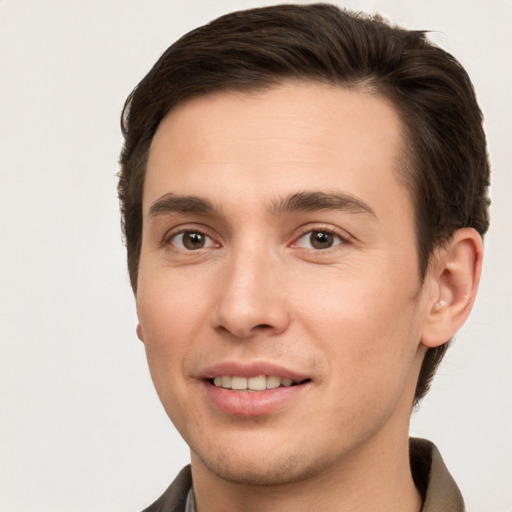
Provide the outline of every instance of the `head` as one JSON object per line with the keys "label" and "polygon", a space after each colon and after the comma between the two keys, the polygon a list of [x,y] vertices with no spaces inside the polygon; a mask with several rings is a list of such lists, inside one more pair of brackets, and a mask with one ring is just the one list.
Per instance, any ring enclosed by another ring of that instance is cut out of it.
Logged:
{"label": "head", "polygon": [[[427,41],[424,33],[392,27],[377,17],[372,18],[347,12],[326,4],[309,5],[283,5],[250,10],[226,15],[185,35],[168,49],[129,96],[123,113],[122,126],[125,142],[121,157],[119,189],[131,284],[136,294],[143,225],[142,203],[149,152],[155,133],[168,114],[186,101],[223,92],[258,93],[291,81],[335,86],[385,99],[395,110],[402,123],[402,137],[400,178],[412,198],[419,280],[423,280],[432,262],[435,249],[448,242],[457,230],[468,227],[483,235],[488,227],[488,205],[487,192],[489,172],[481,115],[469,76],[452,56]],[[416,389],[415,402],[423,397],[449,343],[427,349]]]}

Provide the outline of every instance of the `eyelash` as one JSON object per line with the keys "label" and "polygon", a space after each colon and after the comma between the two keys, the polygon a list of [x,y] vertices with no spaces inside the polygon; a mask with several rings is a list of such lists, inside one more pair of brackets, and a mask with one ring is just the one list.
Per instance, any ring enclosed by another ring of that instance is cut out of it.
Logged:
{"label": "eyelash", "polygon": [[329,250],[341,245],[348,243],[349,239],[348,235],[341,234],[339,231],[328,226],[312,226],[308,226],[304,227],[301,233],[295,240],[292,245],[300,249],[302,248],[298,246],[299,241],[307,235],[312,235],[313,233],[326,234],[331,235],[336,238],[338,242],[331,246],[323,249],[313,248],[304,248],[306,249],[313,250],[316,252],[324,252]]}
{"label": "eyelash", "polygon": [[[216,247],[220,247],[220,244],[214,241],[213,237],[208,234],[204,229],[198,229],[191,228],[187,229],[182,229],[178,231],[172,231],[165,234],[162,241],[162,246],[174,245],[175,248],[179,250],[183,250],[191,252],[202,249],[206,248],[210,248],[212,246]],[[195,235],[199,235],[209,240],[211,245],[208,247],[202,247],[195,249],[188,249],[181,244],[184,247],[177,247],[173,244],[173,240],[177,239],[180,235],[184,235],[186,234]]]}
{"label": "eyelash", "polygon": [[[296,237],[290,246],[293,248],[309,250],[316,252],[326,252],[339,246],[349,242],[349,237],[342,234],[337,230],[327,226],[314,226],[308,225],[302,229],[298,237]],[[222,246],[203,228],[197,229],[191,228],[172,231],[165,234],[162,241],[162,246],[172,245],[175,249],[187,252],[194,252],[203,249],[217,248]],[[305,247],[300,247],[299,243],[307,234],[311,237],[313,233],[330,235],[335,239],[333,244],[325,248]],[[205,243],[209,245],[196,248],[187,248],[182,238],[181,247],[176,246],[173,242],[180,236],[185,234],[198,235],[207,239]]]}

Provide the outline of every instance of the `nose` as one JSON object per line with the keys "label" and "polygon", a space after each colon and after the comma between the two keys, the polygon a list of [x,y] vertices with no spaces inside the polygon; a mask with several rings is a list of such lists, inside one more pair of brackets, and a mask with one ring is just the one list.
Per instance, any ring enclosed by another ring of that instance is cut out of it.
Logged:
{"label": "nose", "polygon": [[242,251],[233,256],[226,262],[219,286],[216,305],[213,314],[213,320],[216,330],[239,339],[249,338],[261,334],[274,335],[286,330],[290,321],[290,317],[286,302],[286,294],[283,284],[283,273],[277,258],[259,250],[255,249]]}

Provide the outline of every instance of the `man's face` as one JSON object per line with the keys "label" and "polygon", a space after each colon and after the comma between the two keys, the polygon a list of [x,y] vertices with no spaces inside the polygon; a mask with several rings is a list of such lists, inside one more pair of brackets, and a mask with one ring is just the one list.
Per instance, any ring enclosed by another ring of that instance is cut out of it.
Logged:
{"label": "man's face", "polygon": [[144,342],[152,378],[166,411],[190,447],[193,463],[230,480],[252,483],[279,483],[297,480],[342,465],[406,435],[415,385],[424,352],[420,343],[426,308],[426,287],[420,287],[411,197],[400,181],[401,151],[401,123],[393,107],[386,100],[360,91],[307,83],[287,83],[267,91],[254,93],[221,93],[193,99],[176,107],[160,125],[151,146],[143,199],[144,223],[137,296],[139,335]]}

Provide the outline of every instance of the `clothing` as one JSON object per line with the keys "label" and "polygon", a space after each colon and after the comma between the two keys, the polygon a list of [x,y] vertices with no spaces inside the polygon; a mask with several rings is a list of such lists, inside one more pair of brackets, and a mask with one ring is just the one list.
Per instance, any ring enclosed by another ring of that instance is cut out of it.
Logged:
{"label": "clothing", "polygon": [[429,441],[421,439],[412,438],[410,441],[410,456],[411,468],[414,481],[424,500],[423,506],[420,512],[464,512],[465,508],[463,498],[453,478],[446,467],[440,453],[435,445]]}
{"label": "clothing", "polygon": [[[411,438],[410,443],[410,462],[414,481],[423,498],[424,503],[421,512],[464,512],[464,504],[462,496],[455,482],[446,467],[439,452],[433,443],[426,440]],[[160,498],[142,512],[186,512],[187,497],[192,487],[192,482],[190,466],[186,466],[179,474],[171,485]],[[193,500],[189,500],[189,512],[194,512]]]}

